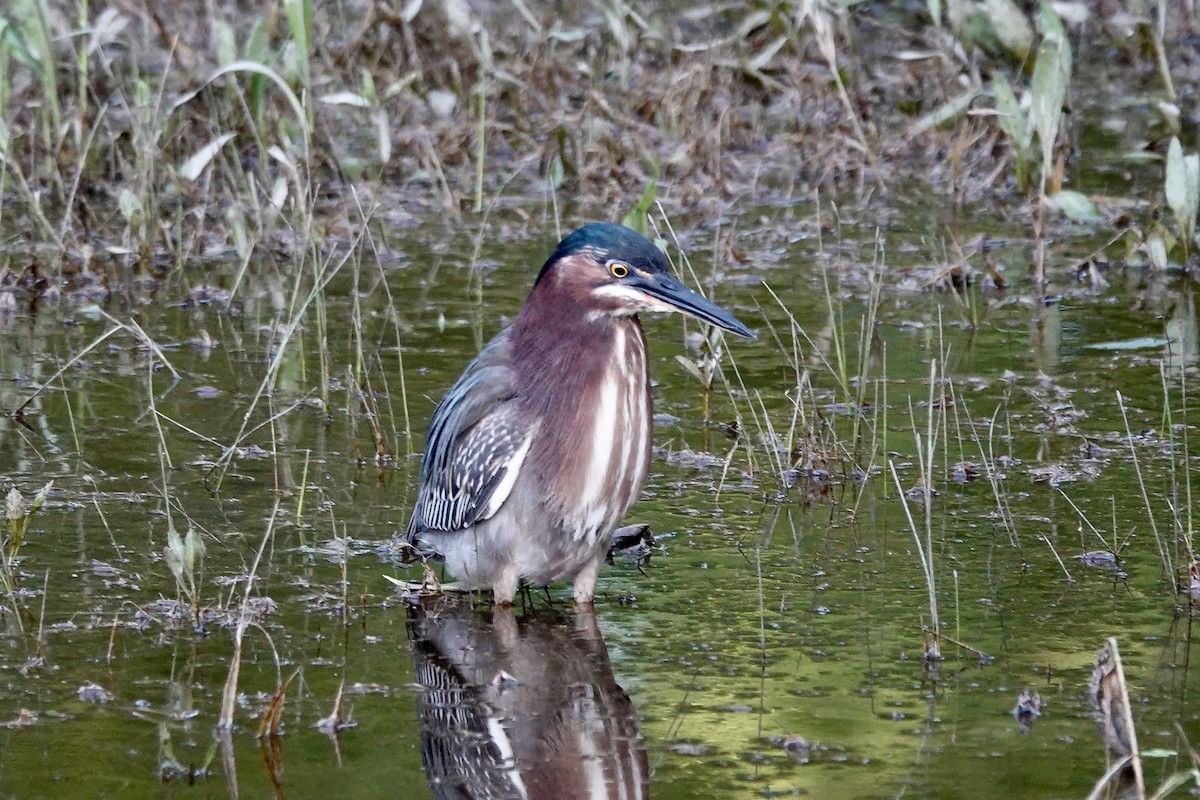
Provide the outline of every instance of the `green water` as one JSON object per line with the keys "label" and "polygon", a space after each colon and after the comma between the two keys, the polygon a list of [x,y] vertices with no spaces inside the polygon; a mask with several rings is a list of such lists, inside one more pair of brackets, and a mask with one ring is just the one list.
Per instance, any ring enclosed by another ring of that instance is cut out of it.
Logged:
{"label": "green water", "polygon": [[[1191,281],[1116,271],[1100,295],[1069,284],[1060,302],[1046,306],[1022,298],[1026,251],[1018,242],[996,252],[1016,287],[1005,294],[920,292],[922,259],[903,243],[935,221],[895,224],[885,234],[887,268],[862,431],[891,457],[904,490],[918,482],[916,432],[926,436],[931,359],[952,379],[939,388],[930,537],[942,630],[945,661],[931,670],[922,657],[931,613],[921,561],[884,457],[861,484],[849,475],[852,425],[835,379],[837,330],[842,332],[851,375],[875,246],[870,233],[817,242],[812,209],[742,225],[746,261],[721,264],[716,298],[761,332],[756,343],[733,342],[707,427],[699,385],[674,360],[686,351],[679,319],[648,319],[657,412],[679,418],[658,430],[650,484],[630,520],[652,525],[658,545],[644,568],[620,562],[602,573],[595,613],[614,681],[632,700],[655,798],[798,796],[833,798],[1084,797],[1104,770],[1104,754],[1085,692],[1097,650],[1110,635],[1121,643],[1142,748],[1179,749],[1176,727],[1200,741],[1199,696],[1189,673],[1191,614],[1173,598],[1141,492],[1116,392],[1123,392],[1139,464],[1167,555],[1182,564],[1169,503],[1188,524],[1183,436],[1195,432],[1181,410],[1183,376],[1195,383],[1197,327]],[[375,550],[407,522],[425,419],[467,360],[517,309],[550,244],[548,224],[482,247],[483,270],[469,270],[471,241],[432,227],[394,233],[394,260],[344,267],[283,352],[278,381],[253,406],[291,311],[291,283],[259,264],[224,305],[178,302],[199,285],[233,287],[236,266],[198,265],[156,289],[134,288],[104,305],[117,321],[137,320],[181,377],[127,332],[118,332],[55,378],[55,371],[112,325],[83,301],[7,315],[0,343],[0,404],[11,411],[46,381],[50,384],[25,411],[26,426],[0,419],[2,485],[31,495],[52,478],[55,487],[20,553],[18,611],[6,596],[0,666],[0,794],[3,798],[200,797],[428,797],[407,613],[383,575],[411,578]],[[234,732],[224,748],[213,733],[234,647],[231,627],[211,618],[200,634],[158,602],[178,597],[165,557],[169,510],[175,528],[201,531],[207,550],[198,584],[205,608],[235,607],[265,536],[251,597],[270,597],[275,607],[246,631]],[[771,442],[788,431],[798,371],[808,371],[801,421],[817,432],[809,466],[828,471],[781,492]],[[254,732],[280,680],[289,680],[276,755],[265,759]],[[1104,547],[1068,500],[1110,541],[1127,542],[1121,576],[1080,564],[1077,554]],[[1048,706],[1026,735],[1010,714],[1021,689],[1036,689]],[[356,723],[334,740],[317,730],[344,681],[344,713]],[[1003,479],[955,483],[951,466],[996,464]],[[1168,334],[1171,344],[1134,350],[1093,349],[1091,345]],[[759,281],[765,279],[813,340],[793,343],[785,315]],[[1178,766],[1174,758],[1149,758],[1145,768],[1152,787]],[[730,465],[700,469],[674,453],[713,452]],[[224,472],[213,468],[250,414],[240,448]],[[689,244],[701,277],[710,274],[704,233]],[[1076,479],[1053,486],[1030,475],[1050,466]],[[789,736],[809,742],[807,762],[784,751]],[[741,417],[740,447],[716,425]],[[81,686],[102,686],[108,702],[81,700]],[[376,461],[371,416],[391,459]],[[219,343],[209,350],[190,342],[204,331]],[[198,772],[162,780],[163,765]],[[406,437],[402,384],[414,439]],[[924,542],[921,505],[910,504]]]}

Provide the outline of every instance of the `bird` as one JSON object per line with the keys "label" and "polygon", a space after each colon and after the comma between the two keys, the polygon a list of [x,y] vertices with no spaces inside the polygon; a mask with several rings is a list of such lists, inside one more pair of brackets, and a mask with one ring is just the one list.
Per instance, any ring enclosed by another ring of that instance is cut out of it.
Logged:
{"label": "bird", "polygon": [[437,406],[428,425],[414,508],[402,544],[406,561],[441,561],[463,589],[490,589],[498,606],[511,605],[521,585],[544,586],[572,578],[575,605],[590,608],[611,535],[643,490],[651,455],[652,409],[647,344],[638,315],[644,312],[679,312],[751,340],[756,335],[736,317],[673,277],[664,252],[633,228],[594,221],[565,236],[540,269],[527,298],[511,326],[498,333],[470,363]]}

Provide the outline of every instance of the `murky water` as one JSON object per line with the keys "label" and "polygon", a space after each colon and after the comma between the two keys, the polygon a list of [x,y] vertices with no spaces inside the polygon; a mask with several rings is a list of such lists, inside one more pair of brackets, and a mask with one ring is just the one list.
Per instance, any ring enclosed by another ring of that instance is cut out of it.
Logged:
{"label": "murky water", "polygon": [[[923,659],[931,613],[920,558],[886,460],[862,461],[864,482],[850,474],[853,420],[835,378],[839,330],[853,376],[866,281],[836,276],[873,260],[874,242],[846,234],[816,242],[813,209],[796,209],[793,220],[741,228],[749,260],[722,266],[717,298],[762,333],[757,343],[729,343],[731,391],[713,391],[713,426],[703,424],[701,388],[674,361],[687,351],[678,319],[649,320],[658,412],[676,419],[658,429],[651,483],[631,519],[651,524],[658,541],[649,564],[618,563],[603,573],[594,618],[573,617],[562,586],[552,592],[558,608],[509,617],[452,606],[422,617],[400,603],[384,575],[412,577],[379,557],[375,547],[407,523],[424,420],[464,364],[518,307],[550,242],[484,245],[482,269],[468,271],[471,243],[428,228],[396,235],[394,261],[342,272],[285,345],[293,288],[263,264],[239,285],[227,308],[206,298],[234,285],[235,267],[199,266],[150,296],[135,291],[104,306],[116,321],[138,321],[162,355],[122,329],[56,376],[56,371],[114,324],[86,302],[9,315],[0,342],[0,401],[10,411],[47,383],[20,423],[0,419],[0,461],[6,484],[30,496],[53,478],[54,488],[23,547],[3,620],[0,786],[5,797],[429,797],[431,776],[461,782],[499,757],[478,739],[504,734],[526,758],[532,743],[567,754],[548,769],[520,776],[527,793],[598,781],[663,798],[788,796],[978,798],[1085,796],[1105,766],[1086,691],[1096,651],[1109,635],[1120,641],[1143,749],[1179,749],[1176,726],[1200,741],[1200,697],[1188,674],[1191,617],[1173,598],[1139,484],[1116,391],[1122,391],[1163,552],[1183,565],[1169,504],[1188,525],[1182,379],[1195,383],[1197,324],[1190,282],[1134,273],[1109,275],[1114,285],[1096,297],[1081,288],[1046,306],[1009,294],[919,292],[927,277],[906,247],[917,221],[885,231],[888,271],[862,429],[892,461],[905,491],[919,482],[915,432],[927,436],[930,360],[953,381],[938,388],[930,536],[942,632],[944,661],[934,670]],[[261,613],[246,630],[233,735],[225,744],[213,733],[234,647],[230,620],[261,547],[251,595]],[[164,558],[168,527],[199,532],[207,548],[196,581],[203,614],[197,631]],[[774,455],[791,422],[798,370],[808,370],[802,421],[815,436],[791,443],[782,483]],[[280,740],[259,746],[254,733],[280,682],[287,681]],[[1106,546],[1090,526],[1124,549],[1119,574],[1083,564],[1076,556]],[[1037,690],[1047,707],[1026,734],[1010,713],[1023,689]],[[344,682],[343,715],[355,723],[333,739],[319,730]],[[796,345],[763,277],[814,341]],[[1013,277],[1023,275],[1025,251],[1017,243],[995,251]],[[503,762],[488,777],[498,796],[520,796]],[[1145,763],[1151,786],[1178,766],[1162,753]],[[953,466],[968,461],[986,477],[959,484]],[[1161,335],[1138,350],[1093,347]],[[704,276],[707,241],[689,243]],[[721,429],[741,417],[741,446]],[[393,462],[376,462],[375,432]],[[721,460],[699,467],[694,452],[712,452]],[[263,383],[278,352],[278,379]],[[924,541],[921,504],[910,503]]]}

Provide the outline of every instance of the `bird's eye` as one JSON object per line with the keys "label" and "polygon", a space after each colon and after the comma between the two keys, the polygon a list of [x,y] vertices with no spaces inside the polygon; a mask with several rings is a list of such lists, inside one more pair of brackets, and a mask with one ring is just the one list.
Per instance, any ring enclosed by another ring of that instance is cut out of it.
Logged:
{"label": "bird's eye", "polygon": [[617,279],[622,279],[627,277],[630,273],[630,269],[628,265],[619,261],[613,260],[608,262],[608,268],[611,276]]}

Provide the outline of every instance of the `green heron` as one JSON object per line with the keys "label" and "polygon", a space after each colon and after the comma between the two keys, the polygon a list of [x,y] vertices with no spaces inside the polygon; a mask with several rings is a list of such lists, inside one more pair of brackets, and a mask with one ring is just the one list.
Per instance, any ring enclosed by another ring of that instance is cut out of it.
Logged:
{"label": "green heron", "polygon": [[625,226],[594,222],[569,234],[546,261],[513,325],[499,333],[476,357],[437,406],[428,428],[416,502],[405,539],[417,556],[443,560],[449,572],[470,588],[492,588],[496,603],[510,605],[521,582],[538,586],[573,577],[575,603],[588,606],[613,532],[637,498],[646,480],[651,451],[652,406],[646,342],[637,314],[644,311],[681,312],[750,339],[755,335],[735,317],[672,277],[663,253],[643,236]]}

